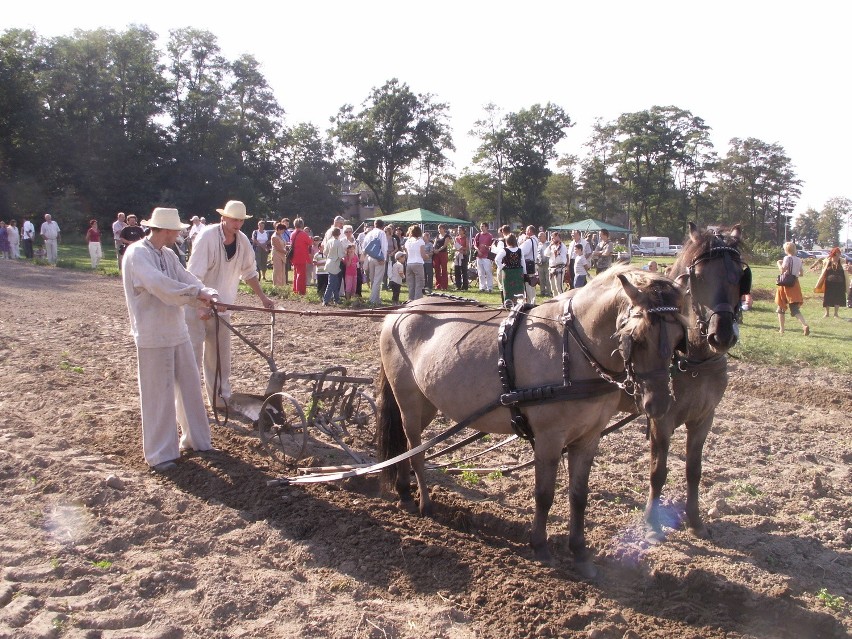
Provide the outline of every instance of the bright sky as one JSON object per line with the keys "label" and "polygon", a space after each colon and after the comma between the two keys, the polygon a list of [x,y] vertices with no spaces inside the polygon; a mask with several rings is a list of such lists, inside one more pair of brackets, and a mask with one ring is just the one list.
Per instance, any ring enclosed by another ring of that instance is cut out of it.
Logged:
{"label": "bright sky", "polygon": [[344,103],[361,104],[371,89],[396,76],[418,93],[430,93],[450,105],[457,154],[454,159],[457,173],[468,164],[477,142],[467,134],[490,101],[509,111],[548,101],[561,105],[575,122],[559,152],[585,155],[583,146],[597,117],[607,122],[626,112],[671,105],[691,111],[710,125],[716,151],[725,154],[730,137],[753,137],[783,146],[804,183],[797,214],[811,207],[819,209],[832,197],[852,197],[847,171],[852,138],[846,89],[852,42],[848,36],[851,11],[844,2],[817,0],[796,4],[746,0],[695,3],[678,0],[571,2],[528,0],[520,4],[473,0],[434,0],[429,3],[404,3],[397,0],[321,1],[280,4],[247,0],[233,4],[195,1],[95,2],[75,3],[49,1],[5,3],[1,28],[32,27],[42,36],[70,35],[73,30],[104,27],[122,30],[132,23],[148,25],[166,41],[170,29],[191,26],[213,32],[228,60],[247,52],[257,58],[291,124],[309,120],[325,131],[331,118]]}

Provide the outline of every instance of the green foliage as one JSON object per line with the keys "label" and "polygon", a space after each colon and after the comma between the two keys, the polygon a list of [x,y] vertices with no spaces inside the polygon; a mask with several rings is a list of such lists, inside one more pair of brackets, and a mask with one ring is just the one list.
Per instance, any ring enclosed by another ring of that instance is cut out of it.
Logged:
{"label": "green foliage", "polygon": [[475,485],[480,484],[481,480],[480,476],[476,473],[471,471],[463,471],[460,477],[462,481],[471,485]]}
{"label": "green foliage", "polygon": [[763,494],[757,487],[752,484],[737,479],[734,483],[734,489],[736,494],[749,496],[752,497],[757,497]]}
{"label": "green foliage", "polygon": [[99,568],[103,570],[108,570],[113,564],[113,562],[108,560],[101,560],[97,561],[93,561],[91,562],[93,566]]}
{"label": "green foliage", "polygon": [[833,610],[838,611],[842,610],[845,606],[845,598],[841,596],[833,595],[828,592],[826,588],[821,588],[817,594],[817,599],[825,606]]}

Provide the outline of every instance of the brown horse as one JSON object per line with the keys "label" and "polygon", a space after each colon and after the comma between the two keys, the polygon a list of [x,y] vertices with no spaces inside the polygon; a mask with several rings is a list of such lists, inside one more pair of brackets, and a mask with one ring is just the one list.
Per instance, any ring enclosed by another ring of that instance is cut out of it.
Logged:
{"label": "brown horse", "polygon": [[[686,337],[681,311],[682,296],[671,280],[659,275],[617,267],[594,279],[568,302],[566,293],[522,314],[514,343],[514,379],[517,389],[565,388],[566,377],[578,391],[600,382],[600,393],[560,396],[558,401],[527,401],[523,409],[534,438],[536,512],[532,525],[531,544],[538,560],[552,561],[546,542],[546,520],[553,501],[558,467],[564,449],[568,452],[571,520],[569,542],[578,569],[587,577],[596,573],[584,538],[584,519],[590,470],[602,429],[617,410],[621,393],[618,385],[600,380],[623,377],[626,369],[642,407],[650,416],[663,416],[671,404],[669,369],[675,345]],[[469,427],[488,433],[511,433],[511,410],[497,401],[506,391],[497,372],[499,312],[487,319],[470,313],[471,304],[427,298],[407,306],[416,312],[386,317],[380,337],[381,367],[378,383],[378,421],[380,458],[387,459],[421,444],[421,434],[439,411],[455,423],[473,418]],[[420,512],[426,516],[432,510],[424,469],[424,454],[419,454],[384,471],[386,483],[394,485],[404,506],[413,507],[409,470],[413,466],[419,491]]]}
{"label": "brown horse", "polygon": [[683,355],[675,356],[678,366],[672,378],[675,401],[667,414],[650,418],[651,465],[649,494],[645,514],[648,540],[662,541],[660,496],[667,477],[667,459],[672,433],[681,424],[685,424],[687,431],[686,445],[687,451],[686,468],[687,490],[686,515],[689,528],[699,537],[706,537],[707,531],[699,512],[698,494],[702,470],[703,446],[713,422],[715,411],[728,384],[726,351],[737,343],[738,335],[737,319],[741,296],[750,290],[752,275],[740,256],[741,230],[737,224],[727,236],[706,231],[700,233],[694,224],[690,224],[690,237],[668,273],[684,291],[684,307],[689,322],[688,337]]}

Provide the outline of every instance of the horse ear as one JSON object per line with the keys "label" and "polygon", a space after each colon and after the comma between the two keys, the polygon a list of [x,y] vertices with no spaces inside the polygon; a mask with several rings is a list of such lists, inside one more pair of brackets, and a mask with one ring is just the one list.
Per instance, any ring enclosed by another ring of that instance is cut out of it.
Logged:
{"label": "horse ear", "polygon": [[741,224],[735,224],[732,229],[730,233],[730,237],[737,241],[741,241],[741,233],[742,229]]}
{"label": "horse ear", "polygon": [[626,294],[634,306],[642,304],[642,294],[640,290],[632,284],[625,274],[619,273],[617,276],[621,283]]}
{"label": "horse ear", "polygon": [[694,242],[698,242],[700,238],[698,228],[693,222],[689,222],[689,232],[690,236]]}

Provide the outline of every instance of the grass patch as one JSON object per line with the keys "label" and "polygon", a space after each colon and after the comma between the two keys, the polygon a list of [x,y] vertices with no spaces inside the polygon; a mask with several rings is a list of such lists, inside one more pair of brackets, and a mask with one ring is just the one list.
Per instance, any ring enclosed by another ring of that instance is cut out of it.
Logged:
{"label": "grass patch", "polygon": [[738,480],[734,482],[734,490],[735,494],[753,497],[757,497],[763,494],[757,487],[752,484]]}
{"label": "grass patch", "polygon": [[95,567],[105,570],[109,569],[113,564],[113,562],[108,560],[100,560],[98,561],[93,561],[92,564]]}

